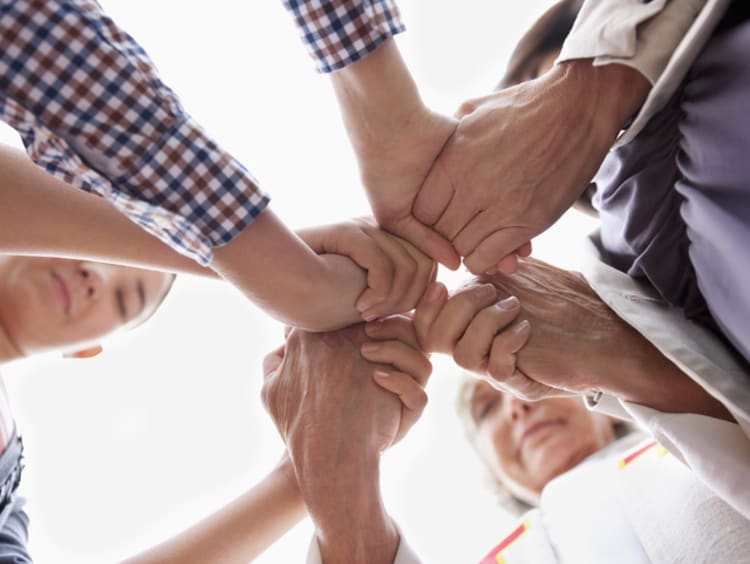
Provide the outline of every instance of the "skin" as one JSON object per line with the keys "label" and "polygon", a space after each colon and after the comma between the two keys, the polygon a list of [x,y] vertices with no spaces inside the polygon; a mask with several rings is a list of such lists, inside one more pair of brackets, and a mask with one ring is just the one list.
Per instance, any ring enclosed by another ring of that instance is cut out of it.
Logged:
{"label": "skin", "polygon": [[[434,266],[430,259],[402,240],[376,229],[370,220],[361,219],[291,232],[271,210],[266,210],[232,242],[216,249],[213,269],[201,267],[142,230],[104,199],[69,186],[38,167],[23,153],[0,145],[0,169],[3,173],[0,194],[0,253],[11,255],[33,255],[83,259],[157,270],[225,277],[270,314],[283,322],[317,331],[338,328],[361,320],[411,309],[432,275]],[[258,264],[264,265],[263,276],[258,276]]]}
{"label": "skin", "polygon": [[1,257],[0,262],[0,323],[3,355],[2,360],[6,361],[54,350],[76,351],[97,344],[100,339],[117,331],[135,326],[151,315],[162,300],[173,278],[165,273],[92,262],[40,257]]}
{"label": "skin", "polygon": [[537,504],[542,490],[549,481],[574,467],[585,458],[609,444],[615,440],[611,419],[588,410],[578,398],[553,398],[537,402],[526,402],[509,393],[499,391],[485,382],[477,382],[469,401],[474,443],[483,460],[487,463],[493,474],[514,496],[530,504]]}
{"label": "skin", "polygon": [[[393,317],[364,328],[360,325],[332,333],[314,334],[294,329],[289,332],[285,346],[267,356],[264,365],[265,381],[262,395],[266,406],[286,444],[305,503],[314,522],[320,551],[325,562],[392,562],[398,546],[399,536],[380,499],[379,472],[380,453],[400,439],[419,417],[426,403],[423,389],[432,368],[419,348],[410,318]],[[370,332],[377,336],[379,343],[372,343]]]}
{"label": "skin", "polygon": [[634,69],[615,64],[594,67],[589,60],[577,60],[556,65],[539,78],[465,102],[458,110],[459,124],[434,164],[413,204],[414,216],[425,225],[430,225],[454,245],[468,269],[477,275],[501,267],[507,272],[515,270],[516,260],[508,259],[516,249],[526,248],[532,238],[551,226],[579,197],[600,165],[624,123],[640,107],[650,88],[648,81]]}
{"label": "skin", "polygon": [[486,377],[491,384],[529,400],[537,400],[557,396],[584,395],[595,389],[616,397],[665,412],[696,413],[733,421],[731,414],[721,404],[665,357],[641,335],[616,315],[598,296],[580,274],[563,270],[528,257],[520,261],[518,270],[512,275],[497,273],[475,279],[451,296],[438,283],[432,286],[417,306],[414,323],[422,346],[425,351],[449,353],[459,365]]}

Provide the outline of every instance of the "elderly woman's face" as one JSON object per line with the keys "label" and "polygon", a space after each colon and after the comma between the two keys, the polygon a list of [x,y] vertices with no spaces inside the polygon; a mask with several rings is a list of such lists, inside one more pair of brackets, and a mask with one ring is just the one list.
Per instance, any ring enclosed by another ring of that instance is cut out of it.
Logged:
{"label": "elderly woman's face", "polygon": [[543,488],[550,480],[573,467],[586,457],[612,442],[615,438],[611,421],[608,417],[589,411],[583,404],[580,398],[554,398],[533,402],[525,402],[508,393],[501,392],[482,382],[475,387],[470,400],[470,411],[476,434],[476,444],[480,454],[498,479],[509,489],[510,493],[528,503],[535,504]]}

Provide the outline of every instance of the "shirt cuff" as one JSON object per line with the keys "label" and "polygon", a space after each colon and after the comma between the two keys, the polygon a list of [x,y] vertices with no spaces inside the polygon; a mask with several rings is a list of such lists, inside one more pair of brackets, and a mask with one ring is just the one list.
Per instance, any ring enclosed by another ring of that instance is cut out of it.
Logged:
{"label": "shirt cuff", "polygon": [[370,0],[345,2],[334,0],[284,0],[284,5],[294,18],[299,33],[311,56],[315,60],[318,71],[326,73],[340,69],[366,56],[391,37],[405,30],[398,8],[394,0]]}
{"label": "shirt cuff", "polygon": [[112,179],[112,191],[106,196],[114,205],[142,227],[178,251],[205,266],[212,262],[213,248],[227,243],[235,237],[268,206],[271,199],[258,188],[257,182],[245,167],[211,140],[194,121],[186,119],[178,121],[159,143],[155,144],[128,173]]}
{"label": "shirt cuff", "polygon": [[631,66],[643,74],[653,85],[669,59],[707,0],[654,0],[647,2],[636,0],[600,0],[585,2],[568,37],[564,43],[557,62],[586,58],[593,58],[596,64],[622,63]]}

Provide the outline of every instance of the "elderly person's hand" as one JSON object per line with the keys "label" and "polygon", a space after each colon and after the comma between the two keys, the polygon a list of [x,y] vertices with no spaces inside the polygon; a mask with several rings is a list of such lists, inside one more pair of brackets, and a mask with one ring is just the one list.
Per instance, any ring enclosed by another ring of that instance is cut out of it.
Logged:
{"label": "elderly person's hand", "polygon": [[637,109],[648,92],[648,81],[635,70],[619,65],[593,66],[586,60],[559,64],[540,78],[465,103],[457,113],[461,120],[455,133],[438,158],[415,201],[413,216],[451,241],[469,269],[477,275],[499,268],[512,273],[516,264],[514,253],[527,256],[531,239],[552,225],[586,188],[623,125]]}
{"label": "elderly person's hand", "polygon": [[312,334],[294,329],[288,334],[286,345],[265,357],[263,400],[286,443],[305,502],[316,525],[319,545],[325,562],[391,562],[398,544],[398,535],[380,501],[379,484],[379,453],[400,438],[416,420],[426,404],[426,396],[423,389],[431,369],[430,363],[418,347],[411,320],[406,317],[395,317],[373,324],[370,330],[377,339],[368,339],[362,324],[328,334]]}
{"label": "elderly person's hand", "polygon": [[[530,322],[526,343],[518,331],[523,321],[501,330],[492,338],[492,345],[487,349],[486,372],[489,382],[503,389],[509,389],[521,398],[538,399],[570,393],[579,395],[598,390],[624,400],[645,405],[664,412],[696,413],[731,420],[731,415],[723,406],[663,355],[639,333],[619,317],[597,295],[582,276],[533,259],[519,261],[519,269],[512,275],[496,274],[479,278],[473,285],[492,283],[497,290],[498,300],[513,296],[521,302],[519,318]],[[477,364],[476,357],[470,357],[464,367],[481,370],[484,364]],[[482,342],[488,342],[489,334]]]}

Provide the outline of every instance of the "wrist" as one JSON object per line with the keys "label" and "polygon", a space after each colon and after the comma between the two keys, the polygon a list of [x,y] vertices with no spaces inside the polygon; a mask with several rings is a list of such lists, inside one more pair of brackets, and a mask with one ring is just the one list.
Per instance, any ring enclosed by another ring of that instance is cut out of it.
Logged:
{"label": "wrist", "polygon": [[346,462],[332,465],[327,476],[320,472],[300,479],[306,505],[316,528],[316,534],[324,562],[392,563],[397,551],[399,539],[398,533],[382,503],[379,479],[379,455],[375,452],[367,453],[361,452],[356,456],[350,456]]}
{"label": "wrist", "polygon": [[420,98],[417,87],[404,62],[393,39],[389,39],[369,55],[361,60],[332,75],[332,82],[343,113],[344,122],[357,155],[362,158],[385,147],[383,140],[398,131],[406,131],[430,113]]}
{"label": "wrist", "polygon": [[592,59],[579,59],[561,63],[555,67],[561,75],[563,81],[570,90],[572,100],[576,100],[587,112],[587,122],[595,136],[608,149],[616,139],[620,132],[637,113],[647,96],[651,86],[648,80],[639,72],[633,68],[620,64],[594,65]]}

